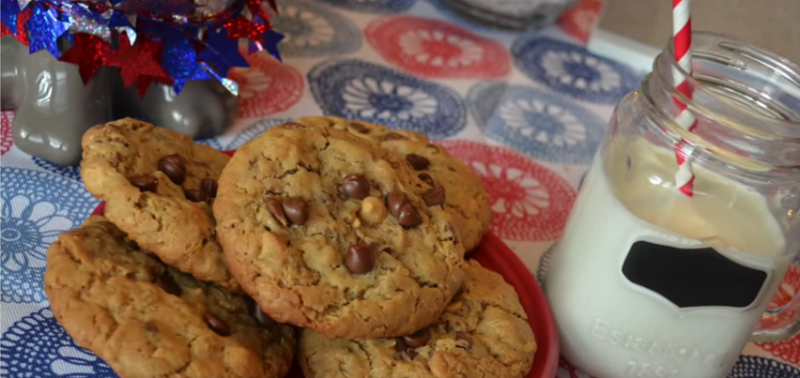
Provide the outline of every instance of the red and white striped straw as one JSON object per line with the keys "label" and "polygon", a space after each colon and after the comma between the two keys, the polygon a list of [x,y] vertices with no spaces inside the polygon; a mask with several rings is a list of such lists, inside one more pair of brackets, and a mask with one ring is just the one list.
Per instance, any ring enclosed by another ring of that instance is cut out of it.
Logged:
{"label": "red and white striped straw", "polygon": [[[679,66],[690,76],[692,72],[691,57],[691,38],[692,40],[690,9],[690,0],[673,0],[673,34],[674,54]],[[686,148],[686,141],[682,139],[675,147],[676,160],[679,168],[675,176],[676,185],[682,193],[688,196],[693,196],[693,186],[695,178],[690,160],[691,150]],[[679,100],[675,102],[681,111],[675,121],[685,129],[691,132],[696,125],[696,120],[693,114],[689,111],[685,102]],[[690,99],[692,98],[692,88],[686,79],[687,77],[679,70],[675,69],[672,76],[676,78],[676,90],[683,95]]]}

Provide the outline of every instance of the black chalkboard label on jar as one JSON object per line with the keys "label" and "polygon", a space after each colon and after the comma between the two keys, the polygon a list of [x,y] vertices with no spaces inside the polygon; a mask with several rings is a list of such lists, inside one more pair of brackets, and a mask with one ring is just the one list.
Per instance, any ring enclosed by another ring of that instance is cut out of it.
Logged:
{"label": "black chalkboard label on jar", "polygon": [[638,240],[631,247],[622,267],[623,274],[631,282],[661,295],[681,308],[720,306],[740,308],[748,307],[756,300],[768,277],[766,272],[741,265],[727,258],[712,248],[692,249],[683,249],[660,245]]}

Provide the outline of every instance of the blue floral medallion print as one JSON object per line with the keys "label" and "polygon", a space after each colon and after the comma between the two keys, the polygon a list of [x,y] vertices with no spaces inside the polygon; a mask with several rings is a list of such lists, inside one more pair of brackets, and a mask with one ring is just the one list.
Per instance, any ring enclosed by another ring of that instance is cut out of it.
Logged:
{"label": "blue floral medallion print", "polygon": [[78,346],[59,324],[53,316],[49,309],[42,309],[26,316],[13,324],[0,338],[0,376],[5,378],[119,378],[108,365],[89,351]]}
{"label": "blue floral medallion print", "polygon": [[408,130],[428,135],[432,139],[440,139],[454,135],[466,127],[466,108],[461,98],[452,89],[389,69],[375,64],[357,60],[340,60],[319,64],[308,73],[309,86],[317,102],[326,115],[334,115],[349,119],[356,119],[385,125],[391,128]]}
{"label": "blue floral medallion print", "polygon": [[350,21],[331,10],[320,4],[306,1],[293,1],[278,4],[279,13],[271,19],[276,30],[282,33],[284,37],[279,46],[281,55],[287,57],[308,57],[351,53],[359,49],[362,42],[362,35],[359,29]]}
{"label": "blue floral medallion print", "polygon": [[46,263],[45,256],[49,245],[57,239],[57,235],[80,225],[99,203],[79,182],[60,176],[47,173],[16,168],[2,167],[0,171],[0,206],[2,210],[0,218],[0,242],[2,246],[0,253],[0,267],[2,274],[0,285],[2,302],[23,303],[45,302],[42,283]]}
{"label": "blue floral medallion print", "polygon": [[468,95],[468,102],[472,114],[489,137],[520,151],[535,159],[549,162],[569,164],[586,164],[590,162],[603,137],[605,130],[605,123],[592,113],[573,102],[529,86],[515,85],[510,86],[503,82],[484,82],[472,87]]}
{"label": "blue floral medallion print", "polygon": [[795,378],[800,377],[800,370],[790,365],[779,362],[775,360],[761,357],[751,356],[740,356],[738,361],[734,366],[728,378]]}
{"label": "blue floral medallion print", "polygon": [[204,144],[221,151],[226,151],[235,150],[272,127],[292,121],[290,119],[262,119],[237,134],[230,136],[223,136],[202,140],[197,142]]}
{"label": "blue floral medallion print", "polygon": [[630,68],[588,52],[585,47],[562,41],[526,33],[513,42],[512,53],[516,66],[533,80],[540,82],[556,91],[574,98],[597,103],[614,104],[627,94],[637,89],[640,78]]}
{"label": "blue floral medallion print", "polygon": [[64,166],[60,165],[41,159],[37,157],[32,157],[32,159],[36,165],[50,172],[76,180],[81,181],[80,172],[80,166]]}
{"label": "blue floral medallion print", "polygon": [[416,0],[322,0],[322,1],[333,5],[352,10],[361,12],[382,14],[389,13],[400,13],[409,10],[416,2]]}

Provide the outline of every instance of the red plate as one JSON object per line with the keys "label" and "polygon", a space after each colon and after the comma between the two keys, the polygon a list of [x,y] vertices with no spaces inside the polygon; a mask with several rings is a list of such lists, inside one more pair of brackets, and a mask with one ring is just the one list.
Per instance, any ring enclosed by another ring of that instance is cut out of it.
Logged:
{"label": "red plate", "polygon": [[[515,288],[519,296],[520,302],[528,315],[530,324],[535,334],[538,347],[535,357],[533,367],[527,378],[554,378],[558,367],[559,349],[559,341],[556,325],[551,310],[544,294],[528,269],[512,250],[499,238],[492,233],[488,233],[477,248],[471,252],[470,256],[478,261],[486,268],[501,274],[507,282]],[[296,364],[285,378],[302,378],[303,376]],[[102,203],[94,210],[93,215],[102,215],[104,211],[104,204]],[[230,155],[234,153],[225,151]]]}

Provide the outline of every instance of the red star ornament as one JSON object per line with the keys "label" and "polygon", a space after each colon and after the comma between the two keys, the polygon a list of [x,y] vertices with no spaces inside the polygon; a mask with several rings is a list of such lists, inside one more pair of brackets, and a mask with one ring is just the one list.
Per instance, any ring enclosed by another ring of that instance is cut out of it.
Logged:
{"label": "red star ornament", "polygon": [[74,35],[74,42],[72,47],[59,57],[60,61],[71,63],[78,65],[80,74],[84,83],[88,83],[97,70],[106,63],[106,58],[110,50],[108,43],[101,38],[91,34],[79,33]]}
{"label": "red star ornament", "polygon": [[21,12],[17,14],[17,26],[16,35],[5,25],[0,25],[0,37],[4,36],[9,35],[13,37],[21,43],[27,47],[29,44],[28,40],[27,31],[25,25],[30,18],[32,13],[32,7],[28,7]]}
{"label": "red star ornament", "polygon": [[140,77],[148,77],[144,80],[150,80],[172,85],[172,78],[162,68],[159,60],[162,44],[142,37],[137,38],[135,45],[131,45],[126,33],[119,36],[120,41],[118,49],[110,51],[106,59],[107,65],[119,67],[123,81],[126,87],[137,81]]}
{"label": "red star ornament", "polygon": [[228,36],[233,39],[246,38],[256,42],[261,42],[261,35],[267,32],[270,28],[268,25],[260,24],[240,16],[224,24],[223,27],[228,30]]}
{"label": "red star ornament", "polygon": [[[253,19],[259,18],[265,22],[265,23],[269,23],[269,18],[264,10],[262,6],[263,0],[247,0],[246,3],[247,7],[251,14]],[[272,7],[273,1],[268,1]],[[276,6],[272,8],[277,12],[277,8]]]}

